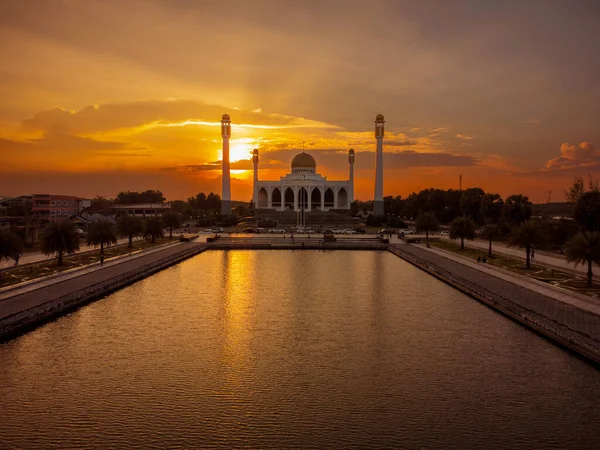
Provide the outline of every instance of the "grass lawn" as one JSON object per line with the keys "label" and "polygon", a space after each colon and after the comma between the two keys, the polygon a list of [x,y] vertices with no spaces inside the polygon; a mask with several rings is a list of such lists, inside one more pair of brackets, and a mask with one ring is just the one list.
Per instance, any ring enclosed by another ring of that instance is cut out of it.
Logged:
{"label": "grass lawn", "polygon": [[[486,257],[488,264],[506,269],[519,274],[572,291],[598,298],[600,298],[600,283],[594,280],[591,288],[586,287],[586,280],[584,276],[574,274],[536,264],[532,264],[530,269],[525,269],[525,262],[522,260],[502,255],[498,253],[490,258],[487,255],[487,250],[474,249],[465,247],[465,251],[460,249],[460,244],[450,241],[441,240],[430,242],[432,247],[452,252],[476,261],[478,257]],[[492,253],[495,249],[492,245]]]}
{"label": "grass lawn", "polygon": [[[97,250],[72,255],[63,257],[64,265],[60,267],[56,265],[56,258],[48,260],[2,270],[1,272],[0,288],[20,283],[85,265],[100,261],[100,250],[98,246]],[[160,238],[153,244],[145,240],[140,240],[134,241],[132,249],[128,248],[127,244],[109,247],[104,249],[105,261],[111,258],[151,248],[170,242],[174,242],[178,239],[174,237],[172,241],[167,237]]]}

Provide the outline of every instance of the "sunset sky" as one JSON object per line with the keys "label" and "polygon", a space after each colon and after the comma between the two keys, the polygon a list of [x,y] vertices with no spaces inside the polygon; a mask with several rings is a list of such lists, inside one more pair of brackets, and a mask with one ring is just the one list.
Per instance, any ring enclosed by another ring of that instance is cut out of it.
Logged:
{"label": "sunset sky", "polygon": [[290,159],[304,147],[317,160],[317,171],[331,179],[348,179],[347,149],[356,149],[356,198],[363,200],[373,199],[375,164],[374,117],[381,112],[386,119],[384,195],[404,195],[426,187],[459,188],[459,175],[463,174],[463,188],[477,186],[503,194],[524,193],[535,201],[564,201],[564,192],[575,175],[600,177],[600,1],[458,1],[248,0],[244,1],[160,0],[0,0],[0,195],[47,193],[113,197],[121,190],[161,189],[169,200],[184,199],[201,191],[220,193],[220,117],[227,112],[232,118],[232,199],[250,201],[253,186],[249,150],[260,148],[262,179],[277,179],[289,171]]}

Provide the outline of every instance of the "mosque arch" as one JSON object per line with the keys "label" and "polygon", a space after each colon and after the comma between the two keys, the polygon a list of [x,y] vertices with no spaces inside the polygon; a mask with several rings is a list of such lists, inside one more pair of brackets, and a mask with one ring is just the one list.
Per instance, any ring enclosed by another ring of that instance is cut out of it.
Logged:
{"label": "mosque arch", "polygon": [[348,206],[348,194],[345,188],[341,188],[338,193],[338,197],[337,208],[347,208]]}
{"label": "mosque arch", "polygon": [[332,189],[328,187],[325,191],[324,198],[324,204],[325,208],[333,208],[334,206],[334,193]]}
{"label": "mosque arch", "polygon": [[294,191],[289,187],[285,189],[284,196],[284,209],[294,209]]}
{"label": "mosque arch", "polygon": [[265,188],[261,188],[258,193],[257,206],[259,208],[267,208],[268,206],[268,194],[266,189]]}
{"label": "mosque arch", "polygon": [[320,209],[321,207],[321,192],[320,188],[316,187],[312,189],[311,196],[310,195],[311,203],[311,209],[315,210],[316,209]]}
{"label": "mosque arch", "polygon": [[308,194],[307,190],[303,187],[301,187],[298,192],[298,208],[303,209],[301,208],[308,209]]}
{"label": "mosque arch", "polygon": [[281,190],[277,187],[273,189],[272,194],[272,207],[275,208],[279,208],[281,207],[282,197]]}

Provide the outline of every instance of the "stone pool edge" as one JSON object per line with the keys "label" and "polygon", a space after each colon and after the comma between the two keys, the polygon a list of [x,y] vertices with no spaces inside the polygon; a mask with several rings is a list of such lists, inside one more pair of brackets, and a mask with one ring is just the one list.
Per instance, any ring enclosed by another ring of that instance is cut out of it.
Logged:
{"label": "stone pool edge", "polygon": [[206,245],[196,245],[184,249],[180,252],[170,256],[124,272],[119,276],[90,285],[84,288],[66,294],[34,307],[16,313],[0,320],[0,343],[7,341],[25,333],[43,324],[53,320],[83,306],[136,282],[203,252],[208,249]]}
{"label": "stone pool edge", "polygon": [[389,246],[388,251],[449,285],[497,311],[559,345],[573,352],[591,362],[596,366],[600,366],[600,346],[597,341],[586,335],[548,318],[517,303],[493,293],[485,293],[483,288],[474,283],[455,276],[431,262],[406,252],[397,246]]}

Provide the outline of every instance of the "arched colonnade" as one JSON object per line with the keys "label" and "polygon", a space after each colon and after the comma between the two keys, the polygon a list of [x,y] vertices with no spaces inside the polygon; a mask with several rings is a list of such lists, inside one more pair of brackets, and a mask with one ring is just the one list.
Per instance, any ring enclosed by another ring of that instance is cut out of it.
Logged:
{"label": "arched colonnade", "polygon": [[295,211],[299,211],[303,208],[307,211],[311,211],[315,210],[326,211],[330,209],[345,209],[349,208],[349,200],[347,188],[343,186],[297,186],[276,185],[261,187],[258,192],[258,208],[266,208],[284,211],[290,209]]}

